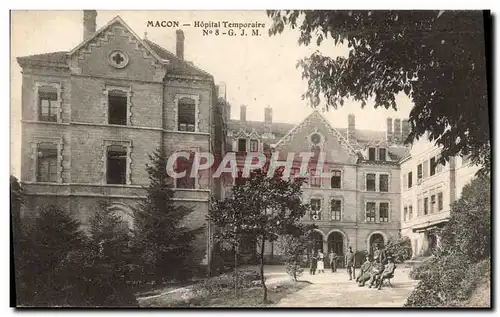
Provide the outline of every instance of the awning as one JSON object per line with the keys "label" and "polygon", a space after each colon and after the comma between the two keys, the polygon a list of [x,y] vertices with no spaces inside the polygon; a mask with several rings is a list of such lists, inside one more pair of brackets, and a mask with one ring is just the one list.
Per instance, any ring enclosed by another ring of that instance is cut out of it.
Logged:
{"label": "awning", "polygon": [[450,217],[445,218],[433,221],[429,221],[425,223],[417,225],[412,229],[413,232],[418,233],[428,231],[442,227],[449,221]]}

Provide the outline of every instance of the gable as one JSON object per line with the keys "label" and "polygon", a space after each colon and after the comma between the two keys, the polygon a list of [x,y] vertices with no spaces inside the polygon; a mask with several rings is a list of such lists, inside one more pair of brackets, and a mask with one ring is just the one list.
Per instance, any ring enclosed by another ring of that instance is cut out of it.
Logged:
{"label": "gable", "polygon": [[68,54],[71,69],[73,73],[90,76],[98,76],[148,81],[162,81],[165,75],[168,61],[163,60],[130,29],[120,17],[116,17],[87,40],[83,42],[71,51]]}
{"label": "gable", "polygon": [[[286,159],[287,153],[293,152],[297,153],[304,152],[311,152],[313,146],[319,146],[326,155],[326,162],[345,163],[353,164],[356,163],[357,157],[356,151],[352,148],[344,137],[334,128],[330,124],[319,112],[315,111],[310,115],[301,123],[294,128],[277,143],[274,150],[280,152],[279,159]],[[320,137],[316,139],[317,135]]]}

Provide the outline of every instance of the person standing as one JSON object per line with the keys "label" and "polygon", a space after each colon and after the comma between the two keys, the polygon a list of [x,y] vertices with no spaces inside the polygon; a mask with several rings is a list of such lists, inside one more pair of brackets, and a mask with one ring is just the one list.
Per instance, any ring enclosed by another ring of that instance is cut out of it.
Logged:
{"label": "person standing", "polygon": [[324,273],[324,255],[321,250],[318,250],[318,262],[317,267],[318,273]]}
{"label": "person standing", "polygon": [[318,259],[315,253],[313,252],[312,251],[311,258],[310,273],[311,275],[315,275],[317,268],[317,263]]}
{"label": "person standing", "polygon": [[329,255],[329,261],[332,272],[336,272],[337,268],[337,254],[332,250]]}
{"label": "person standing", "polygon": [[353,250],[352,252],[352,247],[349,247],[349,251],[347,253],[345,257],[345,261],[347,269],[347,273],[349,274],[349,280],[355,279],[355,256]]}

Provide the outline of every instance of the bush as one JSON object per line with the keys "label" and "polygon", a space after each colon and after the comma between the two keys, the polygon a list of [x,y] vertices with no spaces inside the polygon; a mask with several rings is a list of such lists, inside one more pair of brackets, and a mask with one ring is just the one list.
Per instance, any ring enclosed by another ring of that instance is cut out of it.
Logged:
{"label": "bush", "polygon": [[199,296],[203,296],[227,290],[234,289],[235,283],[235,278],[236,278],[238,289],[244,289],[253,287],[260,282],[260,273],[252,270],[237,270],[236,275],[235,272],[222,274],[222,275],[206,279],[195,285],[192,291]]}
{"label": "bush", "polygon": [[440,306],[438,307],[448,306],[450,302],[456,299],[460,287],[460,283],[466,275],[468,268],[471,264],[469,260],[463,256],[459,255],[451,255],[449,256],[444,256],[429,264],[428,269],[423,271],[422,278],[417,287],[410,295],[405,306],[419,307]]}
{"label": "bush", "polygon": [[279,238],[278,244],[283,253],[285,269],[288,275],[292,277],[295,282],[298,277],[302,276],[304,269],[301,267],[302,257],[307,247],[307,240],[305,236],[296,237],[292,235],[284,235]]}
{"label": "bush", "polygon": [[407,237],[395,236],[397,237],[391,237],[388,242],[385,248],[387,255],[391,255],[396,263],[402,263],[407,260],[411,259],[412,255],[412,251],[411,240]]}
{"label": "bush", "polygon": [[411,278],[421,279],[418,285],[408,298],[405,306],[416,307],[446,307],[455,306],[468,300],[474,290],[490,269],[490,232],[491,228],[490,209],[490,186],[489,179],[481,177],[474,180],[469,184],[465,186],[461,198],[452,205],[451,219],[442,230],[442,245],[436,258],[426,265],[411,271]]}

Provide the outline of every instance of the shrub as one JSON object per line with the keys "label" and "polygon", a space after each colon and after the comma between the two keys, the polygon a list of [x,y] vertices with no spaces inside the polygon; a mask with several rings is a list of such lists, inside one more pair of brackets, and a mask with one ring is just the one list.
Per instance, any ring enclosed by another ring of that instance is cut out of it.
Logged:
{"label": "shrub", "polygon": [[307,240],[305,236],[296,237],[292,235],[284,235],[279,238],[278,244],[283,254],[284,258],[284,263],[285,269],[288,275],[292,277],[295,282],[298,277],[302,276],[304,269],[301,267],[302,257],[307,247]]}
{"label": "shrub", "polygon": [[252,270],[237,270],[236,274],[234,272],[223,274],[222,275],[206,279],[196,284],[193,289],[193,292],[199,296],[203,296],[227,290],[234,289],[235,281],[236,277],[238,289],[250,288],[254,286],[258,283],[260,283],[260,274]]}
{"label": "shrub", "polygon": [[391,255],[396,263],[402,263],[407,260],[411,259],[412,255],[412,251],[411,240],[407,237],[396,236],[390,238],[385,248],[387,253],[387,255]]}

